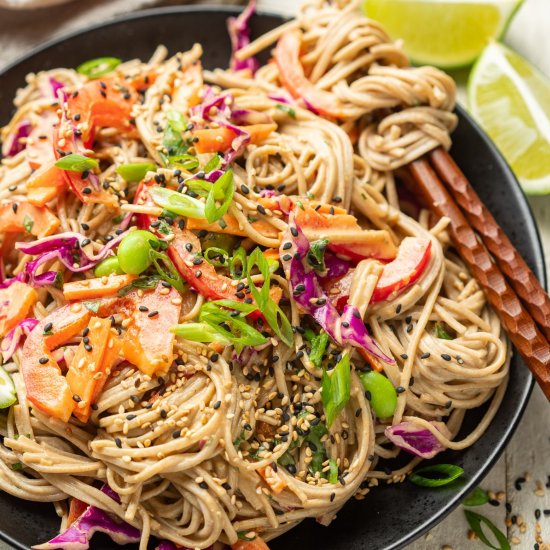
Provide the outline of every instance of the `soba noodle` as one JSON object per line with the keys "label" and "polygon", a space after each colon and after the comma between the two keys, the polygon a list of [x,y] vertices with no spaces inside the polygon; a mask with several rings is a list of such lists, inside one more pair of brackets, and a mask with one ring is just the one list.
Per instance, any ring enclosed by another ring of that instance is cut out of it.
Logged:
{"label": "soba noodle", "polygon": [[[327,526],[350,497],[362,498],[382,480],[400,483],[420,460],[417,456],[393,472],[379,462],[396,457],[402,450],[387,439],[385,428],[406,421],[427,430],[446,448],[460,450],[472,445],[484,432],[498,408],[506,387],[510,349],[502,327],[473,276],[452,250],[445,219],[435,220],[424,210],[408,216],[398,194],[395,170],[438,146],[450,147],[450,134],[456,125],[454,81],[433,67],[411,67],[399,44],[391,41],[381,25],[361,15],[355,2],[313,2],[302,7],[297,18],[255,40],[236,54],[242,61],[270,47],[287,32],[299,32],[302,45],[301,60],[314,87],[331,95],[341,114],[337,120],[324,118],[300,102],[283,103],[287,97],[276,62],[264,65],[255,73],[218,69],[201,73],[214,92],[234,96],[234,108],[266,114],[278,128],[256,144],[248,144],[233,164],[235,193],[228,212],[237,220],[246,247],[278,248],[290,222],[283,211],[259,208],[260,195],[311,197],[320,204],[340,206],[357,216],[364,228],[384,231],[396,246],[408,235],[431,241],[430,262],[416,282],[391,299],[369,304],[382,270],[380,262],[364,259],[356,268],[349,300],[361,313],[381,351],[396,362],[381,364],[385,374],[399,393],[393,418],[375,418],[358,374],[367,365],[361,355],[349,348],[352,361],[350,398],[321,440],[326,458],[317,472],[311,472],[312,448],[299,436],[325,420],[321,391],[321,369],[309,360],[309,343],[297,328],[291,348],[272,335],[268,345],[238,355],[231,345],[218,352],[210,345],[177,338],[174,362],[163,376],[148,376],[125,361],[113,370],[87,423],[55,419],[29,403],[20,368],[24,346],[4,366],[14,379],[18,400],[1,416],[0,488],[21,499],[54,503],[63,528],[66,524],[68,496],[102,508],[141,530],[143,550],[152,536],[192,548],[207,548],[217,542],[229,544],[256,532],[269,541],[309,517]],[[83,202],[69,190],[61,192],[47,204],[60,221],[58,232],[78,232],[89,239],[96,253],[119,226],[118,215],[129,213],[160,214],[161,208],[131,203],[137,187],[117,175],[116,168],[127,163],[153,162],[167,187],[175,187],[193,172],[164,167],[162,151],[167,112],[177,109],[189,116],[189,106],[173,91],[185,85],[186,69],[201,59],[202,48],[198,46],[169,58],[161,46],[148,63],[130,61],[116,67],[116,75],[157,76],[133,111],[137,131],[132,136],[109,127],[98,130],[91,155],[101,161],[99,178],[119,199],[116,207]],[[15,99],[16,114],[1,133],[6,140],[24,119],[34,124],[45,111],[52,110],[52,97],[43,92],[54,78],[70,93],[84,85],[88,78],[70,69],[57,69],[31,74]],[[32,171],[24,150],[3,160],[0,169],[0,200],[25,201]],[[295,302],[286,272],[279,270],[271,278],[287,299],[283,308],[293,327],[315,326]],[[40,320],[67,303],[62,291],[53,284],[37,289],[39,299],[28,316]],[[208,297],[186,290],[179,322],[195,321]],[[456,439],[466,412],[490,401],[479,425],[463,439]],[[4,250],[4,262],[11,277],[21,274],[32,257],[12,249]],[[42,269],[65,272],[66,280],[93,277],[92,271],[73,275],[56,259]],[[99,490],[106,483],[121,497],[120,505]],[[446,326],[453,339],[443,339],[434,332],[436,325]],[[283,480],[284,490],[274,492],[268,476]],[[339,469],[335,484],[327,477],[333,462]],[[342,353],[342,347],[330,342],[326,355]],[[283,456],[291,455],[292,467],[276,466]],[[436,428],[432,421],[445,422],[446,430]]]}

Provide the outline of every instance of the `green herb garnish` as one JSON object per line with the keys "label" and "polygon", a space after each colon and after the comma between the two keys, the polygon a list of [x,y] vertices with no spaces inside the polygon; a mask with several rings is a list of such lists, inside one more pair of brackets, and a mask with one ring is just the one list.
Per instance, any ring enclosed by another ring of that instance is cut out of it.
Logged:
{"label": "green herb garnish", "polygon": [[411,482],[419,486],[426,487],[438,487],[446,485],[454,481],[463,475],[464,471],[461,467],[450,464],[434,464],[419,469],[410,474],[409,479]]}
{"label": "green herb garnish", "polygon": [[479,506],[484,504],[489,501],[489,497],[487,492],[479,487],[476,487],[473,492],[464,499],[463,504],[465,506]]}
{"label": "green herb garnish", "polygon": [[[223,217],[228,210],[231,203],[232,203],[234,192],[233,171],[230,169],[225,172],[212,186],[207,197],[204,209],[206,218],[209,223],[213,223]],[[220,206],[215,205],[217,201],[221,201]]]}
{"label": "green herb garnish", "polygon": [[26,232],[29,233],[30,233],[33,227],[34,223],[34,221],[30,216],[26,215],[25,216],[23,220],[23,226]]}
{"label": "green herb garnish", "polygon": [[276,103],[276,108],[284,112],[290,116],[290,117],[295,119],[296,117],[296,110],[291,107],[287,105],[279,103]]}
{"label": "green herb garnish", "polygon": [[[469,525],[472,530],[485,545],[495,550],[509,550],[511,548],[506,536],[487,518],[470,510],[463,510]],[[483,530],[482,525],[485,525],[493,534],[497,542],[498,546],[492,543],[487,537]]]}

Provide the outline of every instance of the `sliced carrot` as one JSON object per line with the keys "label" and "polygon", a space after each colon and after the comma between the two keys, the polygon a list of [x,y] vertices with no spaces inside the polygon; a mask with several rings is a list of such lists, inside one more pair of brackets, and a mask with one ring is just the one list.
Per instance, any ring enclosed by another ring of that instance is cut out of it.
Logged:
{"label": "sliced carrot", "polygon": [[181,301],[178,293],[173,287],[164,295],[165,288],[161,284],[152,292],[144,293],[138,302],[142,309],[134,312],[124,338],[123,347],[123,355],[131,363],[137,366],[144,374],[151,375],[157,373],[166,372],[173,359],[173,350],[175,335],[169,329],[178,323]]}
{"label": "sliced carrot", "polygon": [[[203,218],[188,218],[187,223],[187,227],[191,230],[206,230],[215,233],[225,233],[244,237],[248,235],[244,229],[240,228],[237,220],[232,214],[225,214],[223,218],[224,224],[224,228],[217,222],[210,224]],[[266,237],[271,238],[279,238],[279,231],[272,225],[262,220],[258,220],[251,223],[252,227]]]}
{"label": "sliced carrot", "polygon": [[232,550],[269,550],[268,546],[262,538],[258,534],[254,539],[249,541],[245,540],[239,540],[231,546]]}
{"label": "sliced carrot", "polygon": [[67,521],[67,526],[65,527],[70,527],[86,510],[88,508],[88,504],[78,499],[73,497],[70,502],[69,511]]}
{"label": "sliced carrot", "polygon": [[100,298],[114,294],[124,287],[130,284],[136,277],[135,275],[113,275],[98,278],[88,279],[66,283],[63,286],[63,294],[67,300],[84,300]]}
{"label": "sliced carrot", "polygon": [[100,379],[105,377],[103,358],[111,339],[111,319],[101,319],[97,317],[91,317],[87,327],[88,331],[86,336],[79,345],[67,372],[66,379],[77,405],[74,410],[75,416],[83,422],[87,422],[91,411],[90,407],[95,390],[95,385]]}
{"label": "sliced carrot", "polygon": [[54,164],[56,159],[52,159],[49,164],[45,164],[36,170],[30,177],[26,185],[29,190],[31,189],[47,187],[48,188],[65,188],[66,183],[64,171],[58,168]]}
{"label": "sliced carrot", "polygon": [[177,107],[180,112],[187,112],[188,108],[197,105],[202,101],[201,94],[203,87],[203,72],[201,62],[196,63],[188,66],[185,70],[182,76],[178,78],[178,85],[174,87],[172,94],[172,105]]}
{"label": "sliced carrot", "polygon": [[264,251],[263,254],[266,259],[277,260],[279,260],[279,250],[274,248],[269,248]]}
{"label": "sliced carrot", "polygon": [[284,213],[288,213],[293,210],[297,202],[315,209],[317,213],[347,214],[347,209],[329,204],[321,203],[317,201],[301,197],[291,197],[284,195],[277,195],[279,196],[267,197],[259,197],[257,200],[264,208],[274,210],[280,210]]}
{"label": "sliced carrot", "polygon": [[243,540],[239,540],[231,546],[232,550],[269,550],[268,546],[262,538],[257,535],[253,540],[247,541]]}
{"label": "sliced carrot", "polygon": [[[228,128],[219,126],[219,128],[199,129],[193,131],[193,137],[199,139],[194,145],[197,152],[201,153],[223,152],[231,148],[233,141],[238,135],[236,132]],[[258,144],[265,140],[278,126],[274,123],[266,123],[239,127],[250,135],[250,143],[254,144]]]}
{"label": "sliced carrot", "polygon": [[37,297],[36,291],[28,285],[22,282],[16,281],[6,288],[0,289],[0,337],[4,336],[21,321],[26,318],[29,311],[36,301]]}
{"label": "sliced carrot", "polygon": [[53,140],[55,127],[58,123],[58,117],[55,111],[51,110],[43,111],[36,122],[29,136],[25,152],[28,163],[35,170],[47,165],[51,165],[55,161]]}
{"label": "sliced carrot", "polygon": [[334,118],[343,117],[341,101],[331,92],[317,88],[306,76],[300,60],[300,51],[302,43],[302,32],[295,30],[284,33],[277,43],[274,53],[274,59],[277,65],[281,82],[294,98],[303,100],[306,106],[314,109],[323,115]]}
{"label": "sliced carrot", "polygon": [[60,224],[59,220],[48,208],[35,206],[26,201],[7,201],[0,203],[0,232],[27,232],[38,237],[42,237],[54,234]]}
{"label": "sliced carrot", "polygon": [[51,187],[39,187],[28,190],[27,195],[27,199],[30,204],[39,207],[45,206],[49,202],[59,195],[59,189],[53,186]]}
{"label": "sliced carrot", "polygon": [[91,399],[91,404],[95,403],[102,392],[104,386],[108,379],[110,372],[117,363],[121,360],[122,344],[122,339],[112,334],[111,333],[109,342],[102,361],[102,371],[106,374],[98,380],[94,387]]}
{"label": "sliced carrot", "polygon": [[373,258],[381,260],[392,260],[396,257],[397,249],[389,233],[385,230],[374,230],[364,229],[360,227],[356,218],[348,214],[340,214],[328,215],[319,213],[309,206],[295,209],[296,222],[310,241],[325,239],[329,241],[328,248],[336,253],[356,261],[367,258]]}
{"label": "sliced carrot", "polygon": [[259,474],[264,480],[270,488],[274,494],[278,494],[282,492],[287,485],[287,483],[282,477],[279,472],[274,470],[272,466],[269,465],[264,467],[257,470]]}

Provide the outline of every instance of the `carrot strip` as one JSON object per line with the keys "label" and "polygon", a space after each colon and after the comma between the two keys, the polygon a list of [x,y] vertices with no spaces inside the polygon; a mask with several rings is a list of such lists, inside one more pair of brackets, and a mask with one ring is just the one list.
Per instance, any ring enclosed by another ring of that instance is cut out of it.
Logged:
{"label": "carrot strip", "polygon": [[111,275],[104,277],[88,279],[63,284],[63,294],[67,300],[80,300],[95,299],[114,294],[124,287],[130,284],[136,277],[135,275]]}
{"label": "carrot strip", "polygon": [[0,337],[4,336],[21,321],[26,318],[29,311],[36,301],[37,297],[36,291],[28,285],[22,282],[16,281],[6,288],[0,290]]}

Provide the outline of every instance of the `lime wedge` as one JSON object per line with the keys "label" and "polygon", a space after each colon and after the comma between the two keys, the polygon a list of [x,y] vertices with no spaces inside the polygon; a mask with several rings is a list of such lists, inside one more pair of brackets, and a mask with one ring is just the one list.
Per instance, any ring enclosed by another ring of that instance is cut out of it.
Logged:
{"label": "lime wedge", "polygon": [[521,0],[364,0],[364,7],[366,15],[384,24],[392,39],[403,39],[405,50],[415,64],[429,64],[444,68],[456,68],[471,64],[491,40],[499,38],[504,32],[510,19],[521,4]]}
{"label": "lime wedge", "polygon": [[495,142],[511,166],[527,194],[550,194],[550,81],[526,60],[501,44],[494,43],[487,47],[471,72],[468,84],[468,104],[473,115]]}

